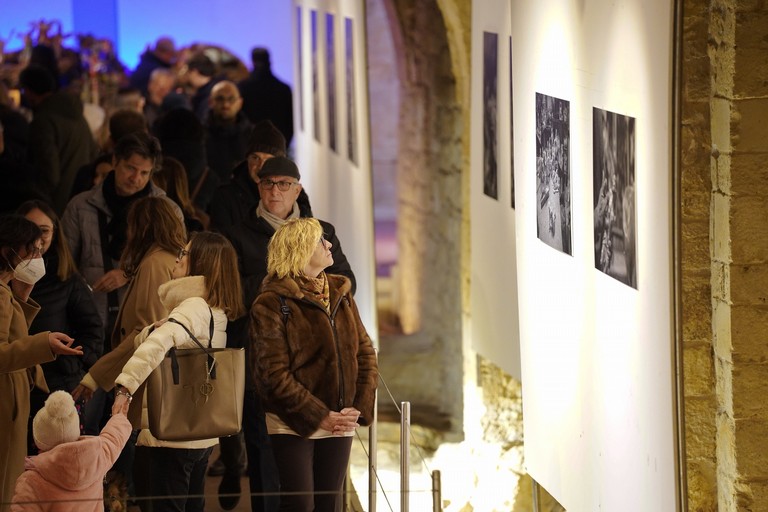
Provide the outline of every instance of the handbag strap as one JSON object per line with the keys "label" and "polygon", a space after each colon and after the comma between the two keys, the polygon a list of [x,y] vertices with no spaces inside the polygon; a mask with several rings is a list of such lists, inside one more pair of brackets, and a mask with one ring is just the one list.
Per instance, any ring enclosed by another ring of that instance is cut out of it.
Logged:
{"label": "handbag strap", "polygon": [[287,325],[288,320],[290,313],[290,309],[287,304],[284,296],[280,295],[278,295],[281,305],[281,312],[283,319],[284,326],[285,325]]}
{"label": "handbag strap", "polygon": [[[209,306],[209,311],[211,316],[209,324],[209,346],[205,347],[188,328],[187,326],[173,318],[168,317],[168,321],[181,326],[195,343],[207,354],[208,362],[207,361],[208,370],[207,372],[211,379],[216,379],[216,361],[212,354],[211,347],[214,328],[214,321],[212,312]],[[174,384],[178,384],[179,380],[179,369],[174,346],[168,351],[171,358],[172,373]]]}

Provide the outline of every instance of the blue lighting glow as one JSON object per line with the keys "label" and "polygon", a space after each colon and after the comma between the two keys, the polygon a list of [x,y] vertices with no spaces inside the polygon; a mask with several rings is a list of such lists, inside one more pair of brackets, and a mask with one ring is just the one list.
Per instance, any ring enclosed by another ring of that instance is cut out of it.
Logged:
{"label": "blue lighting glow", "polygon": [[[0,21],[0,38],[7,41],[6,51],[18,50],[23,44],[19,35],[28,31],[31,22],[39,20],[60,20],[64,33],[83,32],[113,39],[120,59],[130,69],[134,69],[142,52],[160,36],[171,36],[179,47],[198,42],[220,45],[239,57],[250,68],[250,49],[255,46],[264,46],[270,49],[273,73],[289,84],[293,84],[291,2],[284,0],[241,0],[237,1],[215,0],[78,0],[3,0]],[[64,41],[67,46],[76,45],[74,38]]]}

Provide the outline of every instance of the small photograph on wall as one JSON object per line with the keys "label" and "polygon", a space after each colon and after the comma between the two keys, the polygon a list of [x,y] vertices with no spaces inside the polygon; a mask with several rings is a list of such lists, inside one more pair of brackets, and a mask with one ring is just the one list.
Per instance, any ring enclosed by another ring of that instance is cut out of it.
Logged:
{"label": "small photograph on wall", "polygon": [[313,108],[313,125],[314,137],[318,142],[320,139],[320,119],[319,76],[318,39],[317,10],[312,10],[310,14],[311,32],[311,46],[312,86]]}
{"label": "small photograph on wall", "polygon": [[299,111],[300,130],[304,131],[303,92],[302,84],[303,82],[303,59],[302,42],[303,38],[302,27],[302,14],[301,7],[297,5],[296,9],[297,31],[297,61],[298,70],[297,91],[298,113]]}
{"label": "small photograph on wall", "polygon": [[336,78],[335,55],[335,32],[334,27],[335,23],[333,14],[327,13],[326,18],[326,61],[327,65],[326,69],[327,75],[328,101],[328,117],[329,139],[329,146],[333,151],[337,151],[337,132],[336,127],[337,123],[336,110]]}
{"label": "small photograph on wall", "polygon": [[637,290],[637,254],[635,168],[635,118],[595,108],[593,112],[593,191],[595,268]]}
{"label": "small photograph on wall", "polygon": [[347,111],[347,134],[348,156],[349,160],[355,164],[358,164],[357,145],[356,100],[356,96],[354,72],[353,20],[350,18],[345,18],[345,51],[346,89]]}
{"label": "small photograph on wall", "polygon": [[483,36],[483,186],[484,194],[494,199],[498,199],[498,85],[498,34],[484,31]]}
{"label": "small photograph on wall", "polygon": [[510,148],[510,160],[511,206],[513,210],[515,207],[515,180],[514,171],[515,167],[514,162],[514,127],[513,108],[514,104],[513,85],[512,75],[513,77],[512,54],[512,38],[510,35],[509,42],[509,98],[510,108],[510,138],[509,142]]}
{"label": "small photograph on wall", "polygon": [[548,245],[567,254],[572,255],[571,238],[571,211],[570,168],[569,164],[570,156],[569,102],[564,100],[542,94],[536,92],[536,185],[537,237]]}

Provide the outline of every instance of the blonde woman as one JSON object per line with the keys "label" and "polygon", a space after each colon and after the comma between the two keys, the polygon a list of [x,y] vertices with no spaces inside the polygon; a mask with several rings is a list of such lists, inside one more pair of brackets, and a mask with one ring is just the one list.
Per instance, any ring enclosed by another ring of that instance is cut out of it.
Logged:
{"label": "blonde woman", "polygon": [[342,485],[348,462],[353,435],[358,426],[369,424],[373,417],[374,396],[378,378],[376,358],[372,343],[360,319],[351,291],[350,281],[344,276],[326,274],[324,270],[333,264],[330,242],[324,239],[321,224],[314,218],[298,218],[287,221],[275,234],[268,245],[267,276],[251,311],[251,365],[255,381],[267,413],[267,424],[279,473],[281,493],[280,511],[298,511],[335,512],[342,502]]}

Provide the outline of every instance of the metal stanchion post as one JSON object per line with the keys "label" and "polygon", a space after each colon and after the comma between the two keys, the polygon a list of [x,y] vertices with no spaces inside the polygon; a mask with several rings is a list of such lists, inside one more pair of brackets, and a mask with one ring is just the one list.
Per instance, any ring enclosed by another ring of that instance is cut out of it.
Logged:
{"label": "metal stanchion post", "polygon": [[409,434],[410,418],[410,402],[401,402],[401,430],[400,434],[401,478],[401,512],[409,512],[409,458],[410,438]]}
{"label": "metal stanchion post", "polygon": [[441,501],[442,503],[441,492],[441,476],[439,470],[434,470],[432,473],[432,485],[433,507],[433,512],[441,512],[442,510]]}
{"label": "metal stanchion post", "polygon": [[539,512],[539,486],[536,480],[532,479],[532,496],[533,512]]}
{"label": "metal stanchion post", "polygon": [[377,508],[377,495],[376,497],[377,488],[377,415],[378,390],[374,397],[374,416],[369,428],[369,444],[368,449],[369,453],[368,482],[368,492],[369,512],[376,512]]}

